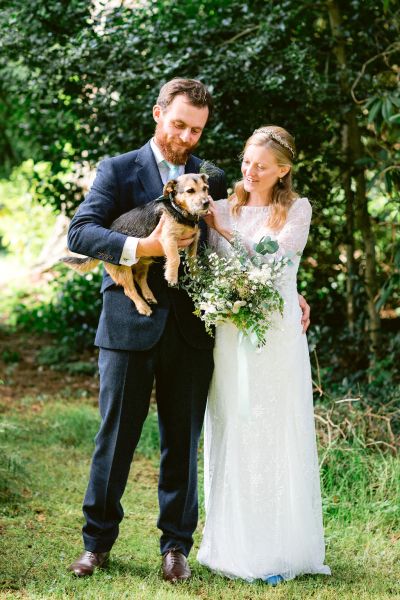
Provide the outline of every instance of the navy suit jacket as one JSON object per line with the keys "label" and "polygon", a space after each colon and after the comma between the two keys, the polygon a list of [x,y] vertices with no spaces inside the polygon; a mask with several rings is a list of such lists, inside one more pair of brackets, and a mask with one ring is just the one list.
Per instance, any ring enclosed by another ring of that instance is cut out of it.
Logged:
{"label": "navy suit jacket", "polygon": [[[121,214],[155,199],[162,194],[163,185],[149,141],[141,148],[125,154],[103,160],[99,165],[93,186],[71,221],[68,233],[68,246],[71,251],[103,260],[118,265],[127,236],[107,228]],[[193,315],[193,303],[183,290],[168,287],[163,275],[163,258],[152,264],[149,271],[148,282],[159,304],[152,306],[153,312],[150,317],[139,315],[133,302],[124,293],[122,287],[116,286],[110,276],[104,271],[101,289],[103,296],[103,305],[95,341],[96,345],[104,348],[124,350],[146,350],[155,345],[163,332],[169,311],[173,309],[181,333],[189,344],[200,349],[212,348],[213,340],[205,331],[202,321]],[[211,196],[216,200],[227,197],[224,172],[219,170],[209,181]],[[202,160],[191,155],[186,163],[185,172],[198,173]],[[204,238],[205,224],[201,223]]]}

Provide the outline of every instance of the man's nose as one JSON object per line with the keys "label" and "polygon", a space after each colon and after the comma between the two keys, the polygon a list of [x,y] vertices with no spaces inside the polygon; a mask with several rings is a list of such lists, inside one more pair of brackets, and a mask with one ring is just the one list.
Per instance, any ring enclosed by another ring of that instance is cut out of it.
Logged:
{"label": "man's nose", "polygon": [[191,134],[190,128],[187,128],[183,130],[180,135],[181,140],[187,143],[188,142],[189,142]]}

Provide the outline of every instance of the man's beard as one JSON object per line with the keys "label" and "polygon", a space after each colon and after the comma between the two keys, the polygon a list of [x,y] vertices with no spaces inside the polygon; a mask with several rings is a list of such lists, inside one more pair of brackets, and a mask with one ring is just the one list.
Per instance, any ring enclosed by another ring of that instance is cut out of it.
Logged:
{"label": "man's beard", "polygon": [[177,165],[182,165],[186,164],[188,157],[192,151],[196,148],[197,144],[190,146],[186,145],[180,149],[176,149],[172,148],[170,141],[168,141],[168,134],[165,133],[159,123],[157,123],[154,136],[157,145],[160,149],[165,159],[172,164]]}

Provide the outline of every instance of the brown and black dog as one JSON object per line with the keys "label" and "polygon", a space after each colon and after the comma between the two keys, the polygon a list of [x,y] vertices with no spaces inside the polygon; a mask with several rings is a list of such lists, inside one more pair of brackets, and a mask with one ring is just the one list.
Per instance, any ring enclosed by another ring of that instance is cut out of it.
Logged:
{"label": "brown and black dog", "polygon": [[[162,228],[160,241],[166,257],[165,268],[165,278],[170,286],[177,285],[180,260],[178,242],[180,238],[195,234],[194,240],[187,250],[188,255],[192,257],[196,255],[199,236],[198,220],[207,214],[209,205],[209,195],[208,176],[204,174],[185,174],[167,182],[163,190],[163,196],[141,207],[137,207],[122,215],[112,222],[110,229],[134,237],[147,237],[155,228],[164,213],[165,221]],[[150,317],[152,311],[148,303],[156,304],[157,301],[147,283],[147,274],[152,258],[141,258],[134,266],[115,265],[104,261],[104,267],[116,284],[122,286],[126,295],[133,301],[139,313]],[[90,258],[65,257],[60,260],[68,266],[82,274],[92,270],[101,260]],[[135,282],[143,295],[142,299],[135,286]]]}

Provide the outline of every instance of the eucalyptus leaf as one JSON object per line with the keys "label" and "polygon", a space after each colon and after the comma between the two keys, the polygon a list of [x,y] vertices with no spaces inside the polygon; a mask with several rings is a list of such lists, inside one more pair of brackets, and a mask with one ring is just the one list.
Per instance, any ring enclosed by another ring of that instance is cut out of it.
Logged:
{"label": "eucalyptus leaf", "polygon": [[265,255],[266,254],[273,254],[278,250],[279,246],[278,242],[272,240],[270,236],[263,236],[259,241],[259,242],[254,245],[254,250],[259,254]]}

